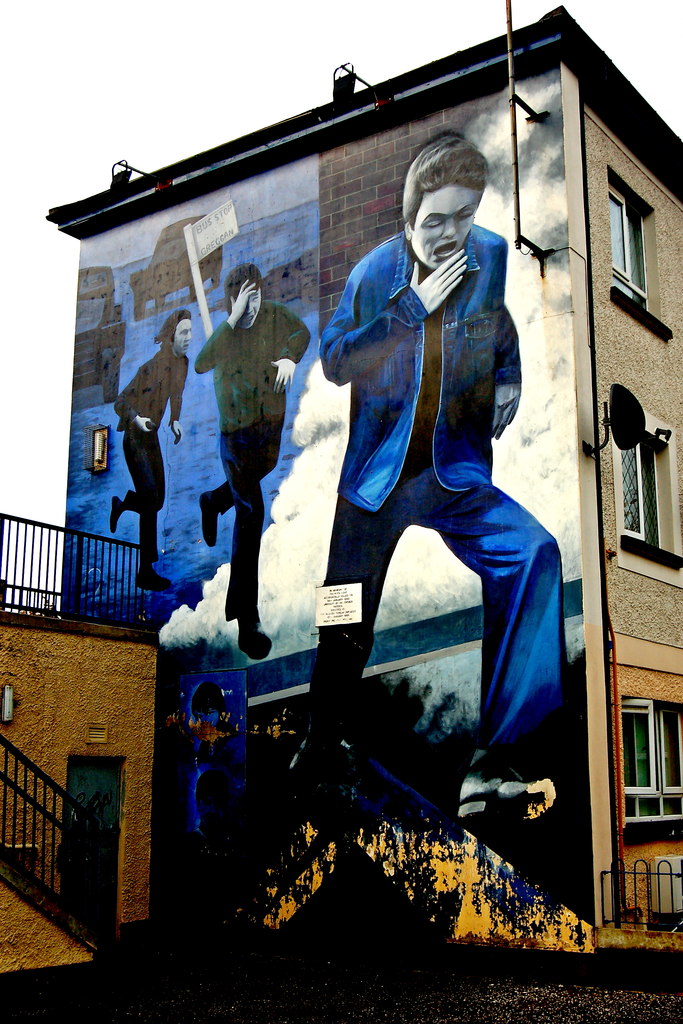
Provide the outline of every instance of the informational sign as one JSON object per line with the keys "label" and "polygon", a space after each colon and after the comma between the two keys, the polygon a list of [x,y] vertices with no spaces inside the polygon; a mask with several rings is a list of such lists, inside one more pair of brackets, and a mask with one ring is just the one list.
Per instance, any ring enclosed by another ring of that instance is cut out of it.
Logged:
{"label": "informational sign", "polygon": [[316,626],[323,626],[358,622],[362,621],[362,584],[360,582],[350,584],[323,586],[316,589]]}
{"label": "informational sign", "polygon": [[222,205],[222,206],[191,226],[196,254],[198,260],[205,258],[236,235],[239,230],[234,205],[231,199]]}
{"label": "informational sign", "polygon": [[233,200],[228,200],[218,208],[197,222],[184,228],[184,233],[197,300],[207,339],[213,331],[205,294],[199,263],[218,248],[232,239],[239,231]]}

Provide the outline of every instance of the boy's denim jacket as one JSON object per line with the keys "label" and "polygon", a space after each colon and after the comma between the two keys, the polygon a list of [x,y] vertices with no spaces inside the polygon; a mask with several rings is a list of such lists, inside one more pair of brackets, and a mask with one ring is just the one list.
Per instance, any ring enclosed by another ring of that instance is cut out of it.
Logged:
{"label": "boy's denim jacket", "polygon": [[[351,381],[350,433],[338,493],[361,508],[376,512],[398,481],[409,444],[422,372],[425,308],[410,286],[414,260],[403,233],[388,240],[366,255],[351,271],[337,309],[321,337],[321,359],[326,378],[341,386]],[[504,303],[507,245],[503,238],[475,224],[466,242],[467,268],[462,282],[450,295],[443,314],[441,395],[432,444],[434,470],[439,481],[446,489],[459,490],[491,482],[492,453],[491,442],[495,385],[522,382],[517,331]]]}

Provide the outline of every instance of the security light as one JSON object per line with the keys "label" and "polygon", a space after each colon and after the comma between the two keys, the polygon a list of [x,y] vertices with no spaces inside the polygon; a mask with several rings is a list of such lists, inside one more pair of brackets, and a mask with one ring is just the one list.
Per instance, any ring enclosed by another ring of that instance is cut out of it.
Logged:
{"label": "security light", "polygon": [[14,700],[14,692],[12,684],[3,684],[1,688],[0,709],[0,722],[5,723],[11,722],[13,718]]}

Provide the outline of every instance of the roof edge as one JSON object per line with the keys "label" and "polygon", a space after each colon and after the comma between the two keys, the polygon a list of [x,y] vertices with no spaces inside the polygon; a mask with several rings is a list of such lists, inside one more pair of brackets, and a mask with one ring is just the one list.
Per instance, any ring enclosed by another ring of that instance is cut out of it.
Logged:
{"label": "roof edge", "polygon": [[[46,218],[72,237],[84,238],[195,197],[268,168],[388,128],[399,122],[454,103],[453,86],[458,85],[458,102],[502,87],[507,80],[507,37],[502,35],[395,77],[354,94],[343,106],[332,102],[297,115],[135,179],[126,184],[50,210]],[[521,78],[564,62],[580,79],[583,99],[675,195],[683,200],[683,143],[568,13],[560,6],[533,24],[513,31],[516,75]]]}

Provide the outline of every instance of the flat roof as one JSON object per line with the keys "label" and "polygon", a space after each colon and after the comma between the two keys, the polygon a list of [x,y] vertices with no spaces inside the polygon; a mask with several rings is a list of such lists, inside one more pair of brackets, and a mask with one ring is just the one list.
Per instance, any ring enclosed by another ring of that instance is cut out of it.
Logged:
{"label": "flat roof", "polygon": [[[396,125],[504,88],[508,82],[507,36],[503,35],[357,92],[342,103],[330,103],[308,111],[74,203],[51,209],[46,218],[72,237],[85,238],[201,195],[273,167],[392,127]],[[683,143],[563,7],[558,7],[539,21],[513,32],[515,76],[518,80],[565,63],[579,79],[583,104],[592,108],[624,144],[677,196],[683,200]]]}

